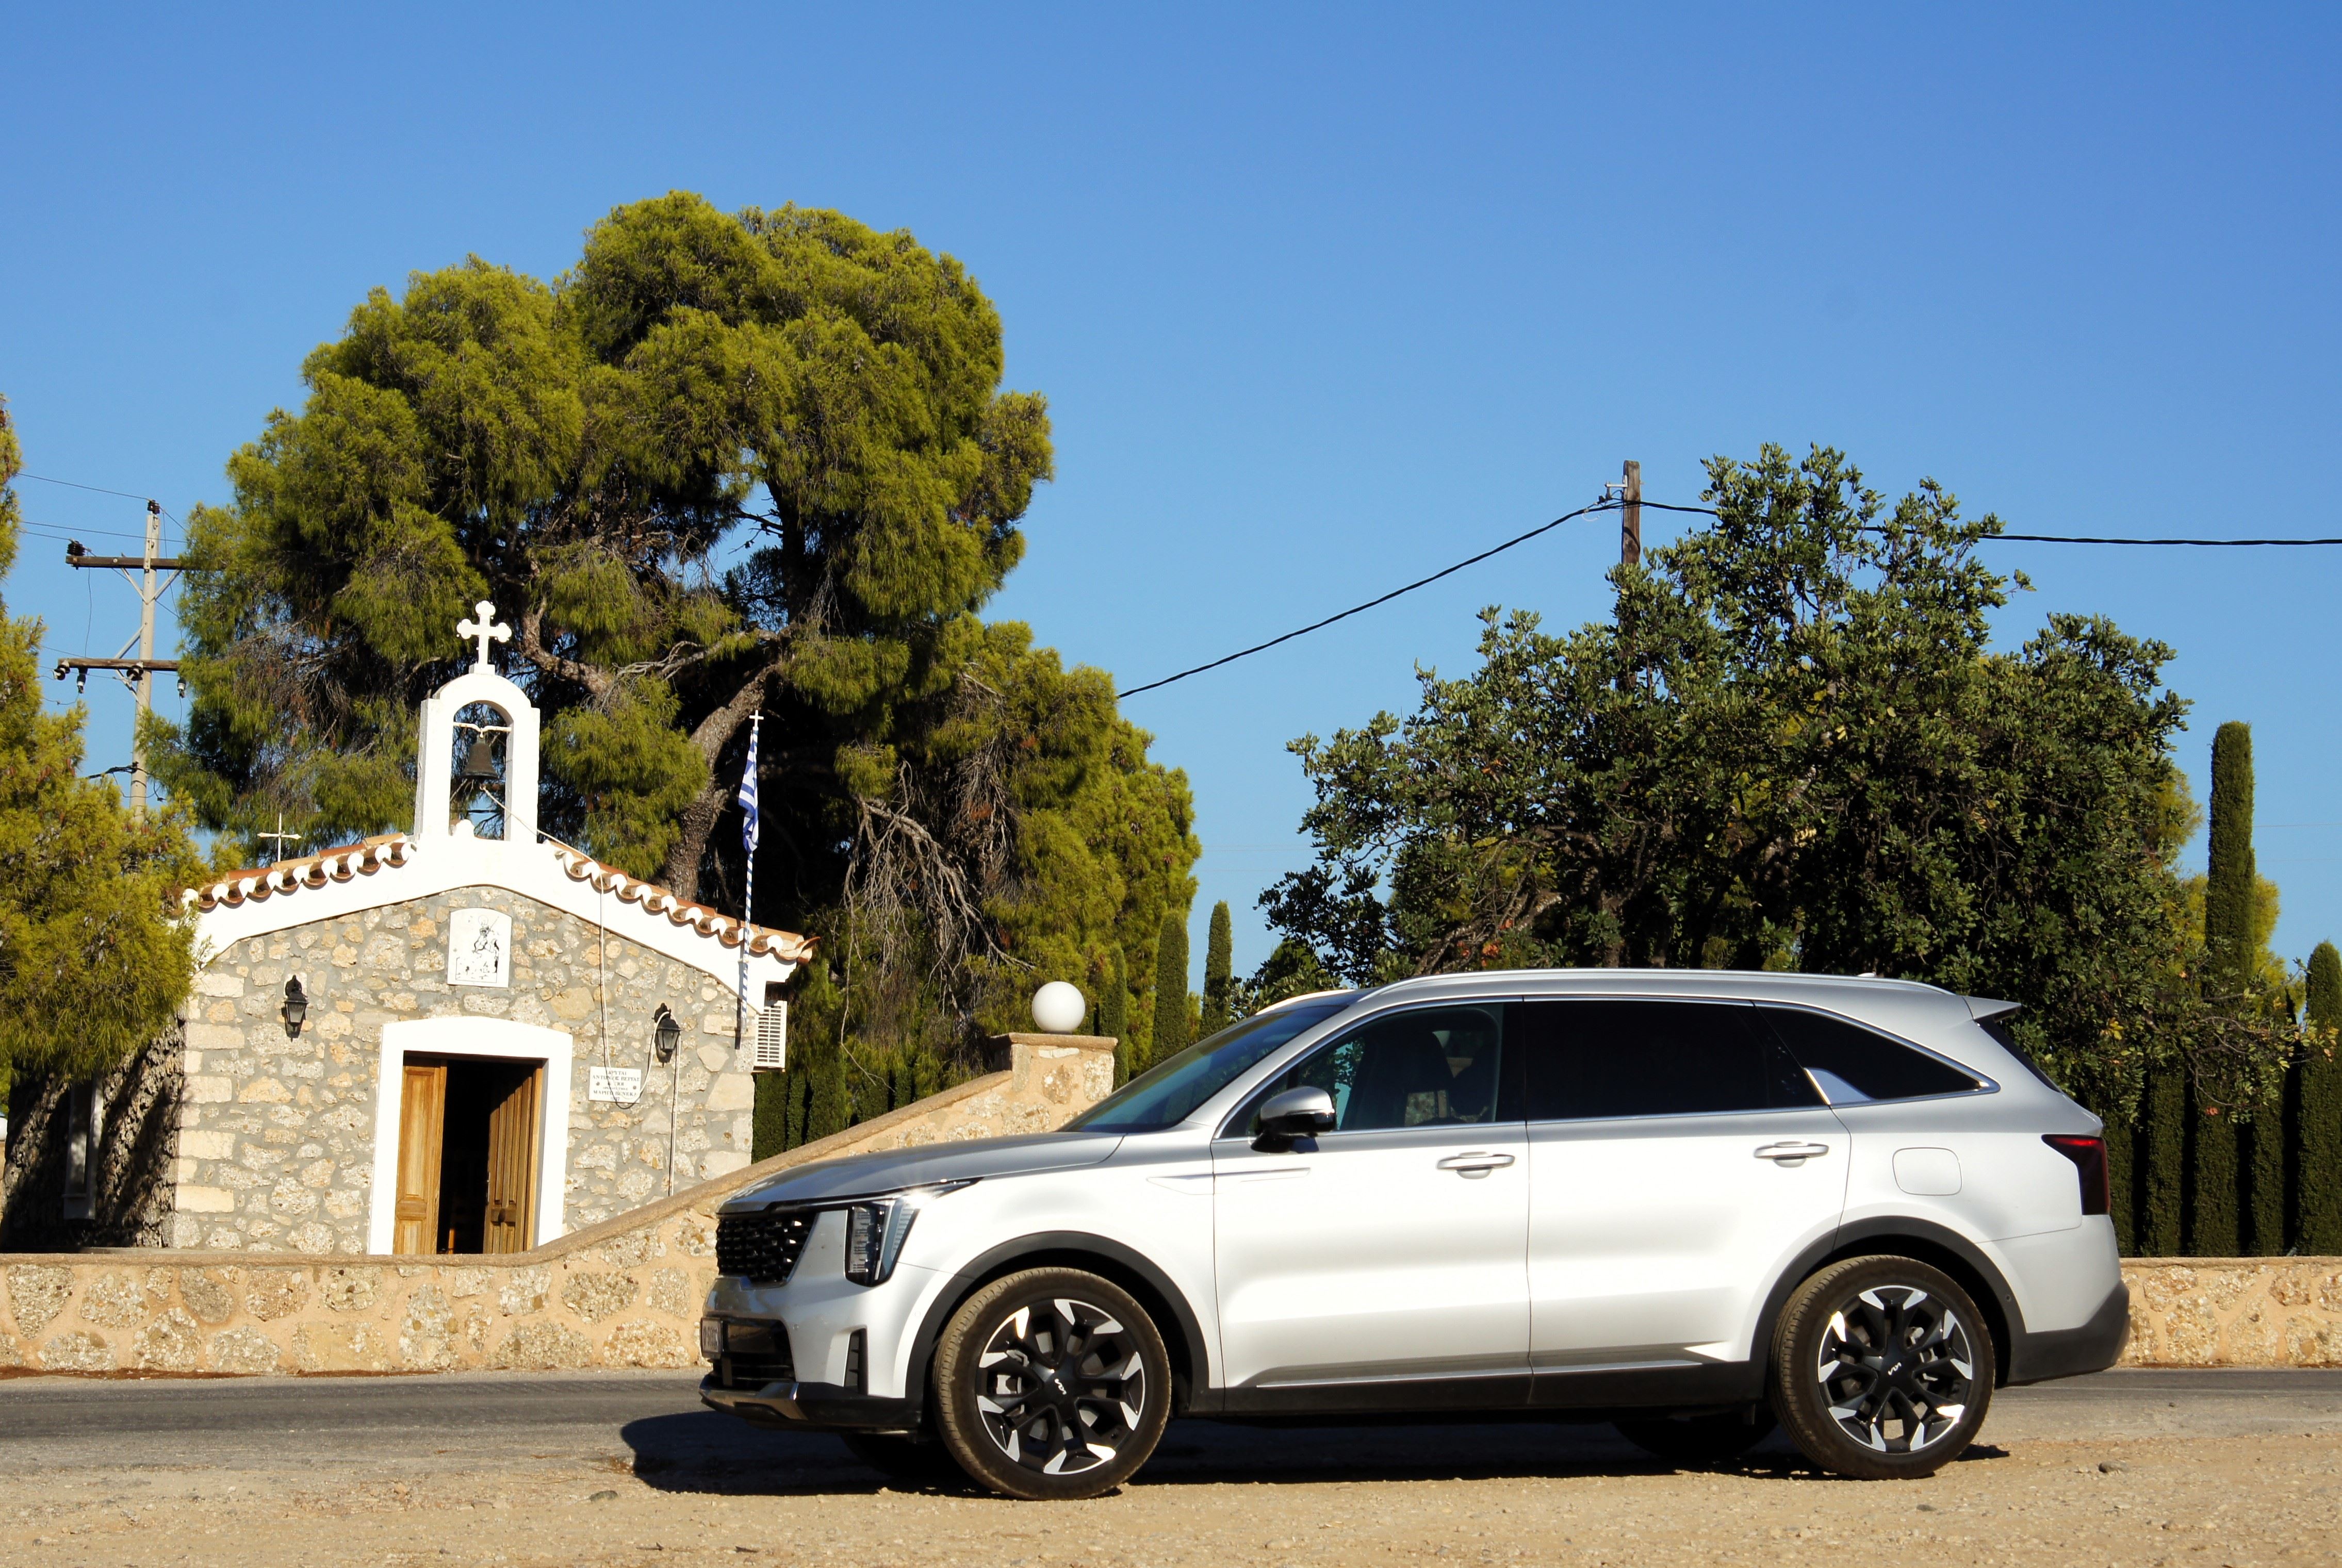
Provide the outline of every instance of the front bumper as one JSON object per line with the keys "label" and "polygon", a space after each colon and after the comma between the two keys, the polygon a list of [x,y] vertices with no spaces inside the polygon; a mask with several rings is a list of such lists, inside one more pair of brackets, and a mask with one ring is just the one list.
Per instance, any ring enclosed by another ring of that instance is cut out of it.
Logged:
{"label": "front bumper", "polygon": [[711,1408],[760,1425],[804,1430],[854,1431],[907,1433],[916,1428],[919,1413],[912,1401],[872,1396],[838,1384],[776,1380],[753,1389],[724,1384],[713,1372],[699,1385],[702,1402]]}

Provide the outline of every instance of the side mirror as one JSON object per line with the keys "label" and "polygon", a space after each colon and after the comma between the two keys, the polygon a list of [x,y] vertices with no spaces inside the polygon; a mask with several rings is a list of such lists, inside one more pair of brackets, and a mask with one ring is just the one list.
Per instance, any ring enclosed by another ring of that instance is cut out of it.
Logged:
{"label": "side mirror", "polygon": [[1294,1139],[1334,1131],[1336,1117],[1332,1098],[1326,1089],[1306,1085],[1280,1092],[1264,1104],[1260,1111],[1260,1132],[1254,1146],[1266,1150],[1290,1149]]}

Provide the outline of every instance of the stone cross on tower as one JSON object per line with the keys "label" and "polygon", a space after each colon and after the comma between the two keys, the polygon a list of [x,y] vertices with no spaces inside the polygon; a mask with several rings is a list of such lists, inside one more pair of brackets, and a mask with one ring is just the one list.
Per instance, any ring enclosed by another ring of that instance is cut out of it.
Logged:
{"label": "stone cross on tower", "polygon": [[478,641],[479,649],[475,669],[490,669],[489,648],[490,642],[505,642],[511,638],[511,627],[495,624],[494,605],[485,600],[475,604],[474,614],[476,618],[459,621],[456,629],[460,638]]}

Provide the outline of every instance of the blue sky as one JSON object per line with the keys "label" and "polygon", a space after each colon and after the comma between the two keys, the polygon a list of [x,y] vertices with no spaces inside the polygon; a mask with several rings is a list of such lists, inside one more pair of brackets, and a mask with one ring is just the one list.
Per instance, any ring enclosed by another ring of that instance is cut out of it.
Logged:
{"label": "blue sky", "polygon": [[[28,10],[12,16],[0,103],[0,373],[34,472],[188,504],[225,499],[223,459],[299,393],[297,364],[370,287],[476,255],[551,276],[611,205],[680,186],[723,204],[831,205],[958,255],[1004,311],[1013,382],[1052,399],[1060,475],[1032,509],[1027,561],[993,609],[1133,685],[1364,599],[1588,500],[1634,456],[1654,499],[1693,500],[1701,457],[1820,441],[1845,448],[1890,493],[1929,474],[2025,532],[2342,534],[2331,479],[2337,414],[2337,35],[2331,7],[1857,7],[871,9],[768,7]],[[2054,609],[2100,612],[2178,649],[2169,679],[2197,706],[2181,758],[2203,794],[2211,728],[2232,717],[2255,726],[2261,868],[2283,887],[2282,952],[2342,934],[2342,824],[2334,681],[2342,552],[2137,552],[2002,545],[2037,584],[2003,618],[2013,641]],[[1127,704],[1195,783],[1205,846],[1195,948],[1211,900],[1235,906],[1241,966],[1267,952],[1253,897],[1307,855],[1295,828],[1307,793],[1284,743],[1412,704],[1416,664],[1466,669],[1480,604],[1527,605],[1565,624],[1603,614],[1616,528],[1606,518],[1550,537],[1336,629]],[[29,537],[7,604],[46,617],[51,648],[110,654],[135,625],[126,589],[63,567],[55,531],[135,549],[137,502],[25,482]],[[126,756],[128,694],[91,684],[93,767]]]}

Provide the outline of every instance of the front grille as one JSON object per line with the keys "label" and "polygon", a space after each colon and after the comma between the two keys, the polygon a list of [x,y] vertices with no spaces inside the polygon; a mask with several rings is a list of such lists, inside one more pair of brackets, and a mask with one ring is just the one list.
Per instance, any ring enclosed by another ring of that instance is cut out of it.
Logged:
{"label": "front grille", "polygon": [[716,1360],[716,1384],[728,1389],[756,1390],[770,1383],[795,1381],[793,1359],[786,1326],[778,1323],[728,1322],[725,1325],[725,1351]]}
{"label": "front grille", "polygon": [[775,1285],[786,1283],[795,1269],[815,1217],[803,1210],[767,1210],[762,1212],[720,1215],[716,1247],[720,1274],[745,1278],[756,1284]]}

